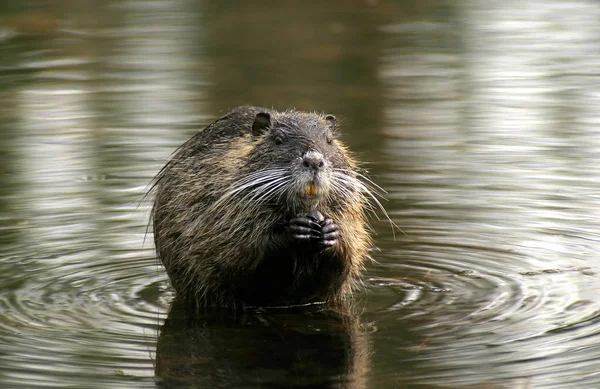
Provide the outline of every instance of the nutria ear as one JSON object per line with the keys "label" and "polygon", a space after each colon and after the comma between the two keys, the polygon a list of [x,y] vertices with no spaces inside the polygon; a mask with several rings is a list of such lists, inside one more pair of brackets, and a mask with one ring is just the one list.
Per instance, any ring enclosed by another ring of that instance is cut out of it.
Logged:
{"label": "nutria ear", "polygon": [[252,134],[255,136],[259,136],[265,134],[268,130],[271,124],[271,117],[269,113],[261,112],[256,115],[254,122],[252,126]]}
{"label": "nutria ear", "polygon": [[331,115],[327,115],[325,118],[325,120],[327,124],[330,129],[334,129],[336,124],[336,120],[335,116]]}

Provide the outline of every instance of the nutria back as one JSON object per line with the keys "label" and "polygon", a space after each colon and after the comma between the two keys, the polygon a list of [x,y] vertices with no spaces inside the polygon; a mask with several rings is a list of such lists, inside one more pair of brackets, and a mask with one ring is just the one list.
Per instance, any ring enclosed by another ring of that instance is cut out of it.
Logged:
{"label": "nutria back", "polygon": [[279,112],[262,108],[245,106],[237,108],[210,125],[183,144],[157,176],[155,185],[156,197],[152,213],[155,243],[159,255],[178,294],[198,306],[264,306],[301,304],[320,301],[339,301],[350,294],[359,283],[361,271],[371,245],[365,213],[370,194],[366,186],[361,182],[357,164],[338,138],[335,117],[296,111]]}

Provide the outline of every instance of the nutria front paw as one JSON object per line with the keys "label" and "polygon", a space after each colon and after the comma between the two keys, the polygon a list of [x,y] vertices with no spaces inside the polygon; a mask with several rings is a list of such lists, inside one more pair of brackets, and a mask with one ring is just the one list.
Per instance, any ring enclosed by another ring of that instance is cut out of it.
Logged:
{"label": "nutria front paw", "polygon": [[338,226],[334,223],[332,219],[326,218],[321,224],[323,236],[322,244],[328,247],[334,246],[337,242],[337,240],[340,234]]}
{"label": "nutria front paw", "polygon": [[339,236],[339,227],[329,218],[325,218],[319,211],[311,211],[310,213],[297,215],[297,217],[291,220],[289,226],[292,236],[295,239],[302,242],[312,242],[325,247],[330,247],[335,245]]}

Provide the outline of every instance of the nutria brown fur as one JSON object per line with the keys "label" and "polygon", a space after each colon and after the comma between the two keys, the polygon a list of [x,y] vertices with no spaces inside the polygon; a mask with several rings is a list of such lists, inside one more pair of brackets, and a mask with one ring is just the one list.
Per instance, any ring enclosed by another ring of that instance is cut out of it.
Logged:
{"label": "nutria brown fur", "polygon": [[156,248],[176,291],[181,297],[200,306],[267,306],[301,304],[319,301],[339,301],[350,294],[360,282],[360,275],[371,244],[366,219],[367,198],[372,196],[350,153],[337,138],[335,117],[296,111],[279,112],[262,108],[246,106],[234,109],[183,144],[157,176],[155,184],[156,197],[152,213]]}

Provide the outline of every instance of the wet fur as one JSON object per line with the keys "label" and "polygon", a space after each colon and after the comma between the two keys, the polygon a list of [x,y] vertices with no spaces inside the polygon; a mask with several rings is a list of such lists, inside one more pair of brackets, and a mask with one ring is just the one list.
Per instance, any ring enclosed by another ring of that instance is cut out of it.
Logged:
{"label": "wet fur", "polygon": [[[239,107],[215,122],[183,144],[157,176],[154,187],[156,197],[152,213],[154,237],[158,253],[178,294],[199,306],[287,305],[323,301],[340,301],[360,284],[360,275],[371,244],[365,215],[371,193],[356,173],[358,167],[343,144],[335,139],[335,131],[322,115],[295,111],[280,112],[256,107]],[[288,222],[299,214],[305,214],[316,209],[337,224],[340,234],[335,246],[324,249],[296,241],[289,235]],[[298,196],[306,185],[307,172],[297,161],[309,149],[318,151],[324,156],[328,170],[318,178],[319,192],[327,195],[312,199],[303,199]],[[253,134],[252,125],[259,112],[268,112],[271,117],[270,131],[260,135]],[[277,145],[273,140],[279,134],[285,134],[285,144]],[[266,183],[268,174],[274,177],[272,183],[260,187],[260,176]]]}

